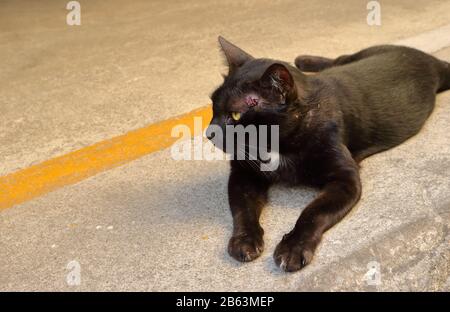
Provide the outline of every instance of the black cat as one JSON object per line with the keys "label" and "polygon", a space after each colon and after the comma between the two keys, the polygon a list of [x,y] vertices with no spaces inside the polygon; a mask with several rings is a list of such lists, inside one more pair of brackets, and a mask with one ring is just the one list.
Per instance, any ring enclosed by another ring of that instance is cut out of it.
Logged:
{"label": "black cat", "polygon": [[[274,251],[275,262],[285,271],[298,271],[310,262],[324,232],[341,220],[359,200],[361,189],[358,163],[366,157],[398,145],[417,133],[433,110],[436,93],[450,88],[450,65],[432,56],[412,48],[386,45],[372,47],[351,55],[346,55],[333,59],[311,56],[299,56],[295,61],[296,68],[285,62],[268,59],[257,59],[220,37],[219,42],[228,62],[229,72],[223,83],[211,96],[213,103],[213,117],[211,124],[225,129],[225,125],[279,125],[279,150],[280,164],[277,170],[270,172],[259,171],[255,165],[258,160],[232,160],[228,191],[234,229],[228,248],[229,255],[240,261],[250,261],[258,257],[263,249],[263,230],[259,223],[260,212],[268,199],[268,189],[272,183],[282,182],[294,185],[302,184],[321,188],[320,195],[304,209],[291,232],[285,235]],[[301,71],[320,72],[313,75],[305,75]],[[217,146],[222,147],[222,142],[213,141]]]}

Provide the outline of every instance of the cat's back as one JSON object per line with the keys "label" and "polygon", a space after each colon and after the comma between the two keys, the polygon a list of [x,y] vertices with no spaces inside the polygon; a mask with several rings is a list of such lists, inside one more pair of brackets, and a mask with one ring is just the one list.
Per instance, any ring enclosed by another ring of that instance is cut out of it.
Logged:
{"label": "cat's back", "polygon": [[408,47],[394,47],[388,51],[346,64],[328,69],[318,74],[316,78],[321,80],[325,91],[321,94],[332,94],[330,102],[335,103],[335,107],[342,113],[342,121],[345,126],[346,139],[351,150],[360,150],[374,144],[390,146],[396,145],[412,135],[417,133],[432,110],[435,102],[435,96],[439,83],[439,77],[437,69],[437,59],[423,52]]}
{"label": "cat's back", "polygon": [[374,91],[381,90],[384,92],[397,89],[403,85],[407,88],[421,85],[434,86],[438,84],[437,66],[439,61],[434,57],[423,52],[412,48],[401,46],[381,46],[390,48],[386,52],[374,55],[342,65],[331,67],[318,74],[321,78],[334,80],[338,82],[353,84],[362,89],[366,88]]}

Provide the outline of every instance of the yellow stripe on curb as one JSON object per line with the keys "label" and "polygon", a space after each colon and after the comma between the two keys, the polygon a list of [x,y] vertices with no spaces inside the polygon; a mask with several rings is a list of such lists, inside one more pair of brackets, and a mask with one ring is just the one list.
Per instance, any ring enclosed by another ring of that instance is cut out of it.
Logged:
{"label": "yellow stripe on curb", "polygon": [[183,124],[189,127],[194,134],[194,117],[201,117],[203,128],[207,126],[212,116],[211,106],[207,106],[195,110],[187,114],[156,123],[141,129],[131,131],[125,134],[75,151],[59,157],[54,158],[16,172],[0,177],[0,210],[7,208],[52,191],[63,186],[75,183],[101,172],[124,164],[147,154],[169,147],[178,139],[171,136],[172,127]]}

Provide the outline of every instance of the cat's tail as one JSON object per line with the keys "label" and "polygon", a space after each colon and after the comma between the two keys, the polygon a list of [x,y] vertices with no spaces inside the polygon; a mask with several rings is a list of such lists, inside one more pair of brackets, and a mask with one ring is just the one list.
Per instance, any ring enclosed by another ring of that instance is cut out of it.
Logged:
{"label": "cat's tail", "polygon": [[443,61],[440,62],[444,65],[441,68],[440,86],[437,92],[441,92],[450,89],[450,63]]}
{"label": "cat's tail", "polygon": [[295,59],[295,63],[296,67],[305,72],[318,72],[331,67],[333,66],[334,60],[332,59],[321,57],[319,56],[301,55]]}

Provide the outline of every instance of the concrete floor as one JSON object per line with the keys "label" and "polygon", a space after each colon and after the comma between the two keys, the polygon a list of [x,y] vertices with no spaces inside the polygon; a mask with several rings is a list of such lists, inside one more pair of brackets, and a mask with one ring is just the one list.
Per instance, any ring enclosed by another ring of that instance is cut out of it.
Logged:
{"label": "concrete floor", "polygon": [[[362,163],[363,196],[356,208],[343,222],[328,232],[311,265],[299,273],[285,274],[274,266],[272,252],[282,235],[292,227],[301,210],[314,197],[314,190],[275,188],[271,194],[271,203],[262,215],[267,249],[254,263],[240,264],[229,258],[225,249],[232,226],[225,195],[228,166],[225,162],[173,161],[168,150],[161,151],[17,206],[0,212],[0,290],[262,290],[450,290],[449,271],[450,258],[448,229],[450,217],[450,91],[439,95],[435,111],[421,133],[396,149],[372,157]],[[3,1],[0,6],[0,171],[3,175],[79,148],[188,111],[208,103],[208,95],[221,80],[220,73],[225,70],[216,40],[219,33],[255,55],[291,60],[303,53],[336,56],[376,44],[394,42],[450,23],[450,0],[391,1],[382,3],[382,27],[369,27],[366,23],[366,1],[350,0],[336,7],[334,1],[216,1],[134,1],[132,5],[117,1],[82,1],[82,25],[69,27],[65,23],[67,1]],[[81,285],[67,286],[67,263],[77,260],[81,268]],[[363,279],[372,260],[380,264],[381,278],[379,285],[370,285]],[[450,48],[444,48],[435,54],[450,62]]]}

